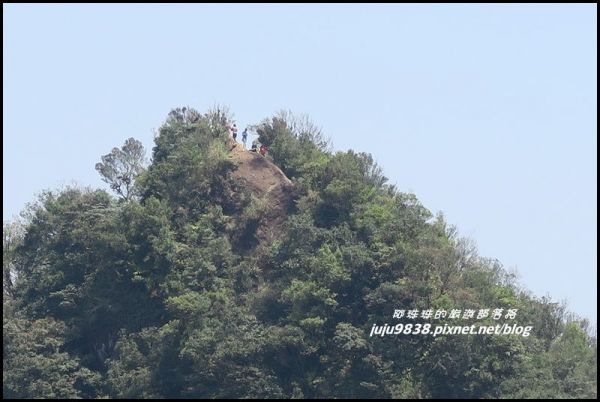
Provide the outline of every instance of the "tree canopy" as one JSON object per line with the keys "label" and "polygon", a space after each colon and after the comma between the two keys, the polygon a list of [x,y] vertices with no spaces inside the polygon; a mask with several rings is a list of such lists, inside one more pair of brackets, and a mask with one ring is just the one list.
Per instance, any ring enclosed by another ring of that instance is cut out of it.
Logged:
{"label": "tree canopy", "polygon": [[115,147],[109,154],[102,156],[102,162],[97,163],[95,167],[102,177],[102,180],[109,184],[114,191],[125,200],[131,200],[137,193],[135,184],[135,180],[144,169],[145,152],[141,142],[133,138],[129,138],[120,149]]}

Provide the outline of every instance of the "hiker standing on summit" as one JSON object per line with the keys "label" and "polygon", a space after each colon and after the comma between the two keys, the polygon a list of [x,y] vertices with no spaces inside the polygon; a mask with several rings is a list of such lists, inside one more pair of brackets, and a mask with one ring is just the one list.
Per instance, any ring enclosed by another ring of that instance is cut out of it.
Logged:
{"label": "hiker standing on summit", "polygon": [[236,140],[238,128],[237,130],[237,127],[235,123],[233,124],[232,133],[233,139]]}
{"label": "hiker standing on summit", "polygon": [[245,148],[246,146],[247,136],[248,132],[247,134],[247,129],[246,127],[242,133],[242,141],[244,145]]}

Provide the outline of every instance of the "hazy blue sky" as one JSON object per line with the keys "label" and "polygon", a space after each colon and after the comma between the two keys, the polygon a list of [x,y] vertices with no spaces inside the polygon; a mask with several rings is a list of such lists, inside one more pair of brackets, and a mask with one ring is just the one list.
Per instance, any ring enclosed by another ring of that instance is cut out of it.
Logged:
{"label": "hazy blue sky", "polygon": [[442,211],[461,233],[477,241],[481,255],[498,259],[508,268],[518,268],[521,283],[538,295],[549,294],[557,300],[567,299],[572,310],[596,321],[597,277],[597,7],[593,5],[222,5],[100,5],[3,5],[3,146],[3,219],[15,216],[38,191],[71,183],[105,187],[93,167],[100,157],[131,136],[141,140],[149,151],[153,145],[153,133],[173,107],[190,105],[202,112],[217,103],[230,106],[240,126],[257,122],[283,108],[310,115],[331,139],[336,150],[353,149],[372,153],[390,179],[403,191],[413,192],[433,212]]}

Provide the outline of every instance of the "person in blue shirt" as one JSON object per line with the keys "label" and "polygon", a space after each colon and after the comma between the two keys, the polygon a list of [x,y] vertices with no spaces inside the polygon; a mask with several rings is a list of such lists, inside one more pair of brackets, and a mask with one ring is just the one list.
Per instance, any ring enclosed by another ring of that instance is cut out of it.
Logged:
{"label": "person in blue shirt", "polygon": [[246,146],[247,136],[247,129],[246,127],[242,133],[242,141],[244,145],[244,147]]}

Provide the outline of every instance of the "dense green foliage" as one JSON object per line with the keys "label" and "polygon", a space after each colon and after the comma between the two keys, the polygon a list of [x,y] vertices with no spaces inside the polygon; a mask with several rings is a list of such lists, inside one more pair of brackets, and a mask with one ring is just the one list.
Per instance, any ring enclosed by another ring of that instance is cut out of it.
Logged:
{"label": "dense green foliage", "polygon": [[125,200],[130,200],[135,197],[138,189],[135,185],[136,178],[140,175],[143,170],[144,160],[144,149],[140,141],[130,137],[120,149],[115,147],[109,154],[102,156],[102,162],[97,163],[95,167],[102,177],[102,180],[109,184],[114,191]]}
{"label": "dense green foliage", "polygon": [[[485,259],[440,216],[433,217],[412,194],[402,193],[389,184],[369,154],[330,151],[318,128],[285,112],[256,125],[262,142],[270,146],[270,156],[294,183],[294,203],[275,242],[248,246],[248,234],[257,215],[257,201],[231,176],[236,166],[228,157],[226,115],[217,109],[203,115],[193,110],[174,109],[158,132],[149,169],[136,171],[136,195],[119,200],[101,190],[71,188],[45,193],[26,212],[23,224],[4,224],[3,395],[10,398],[106,397],[133,398],[347,397],[352,398],[515,398],[596,397],[596,343],[584,320],[573,319],[559,304],[532,296],[518,287],[497,261]],[[514,323],[533,326],[531,336],[468,335],[369,337],[372,324],[405,322],[391,319],[394,309],[486,309],[498,307],[519,309]]]}

